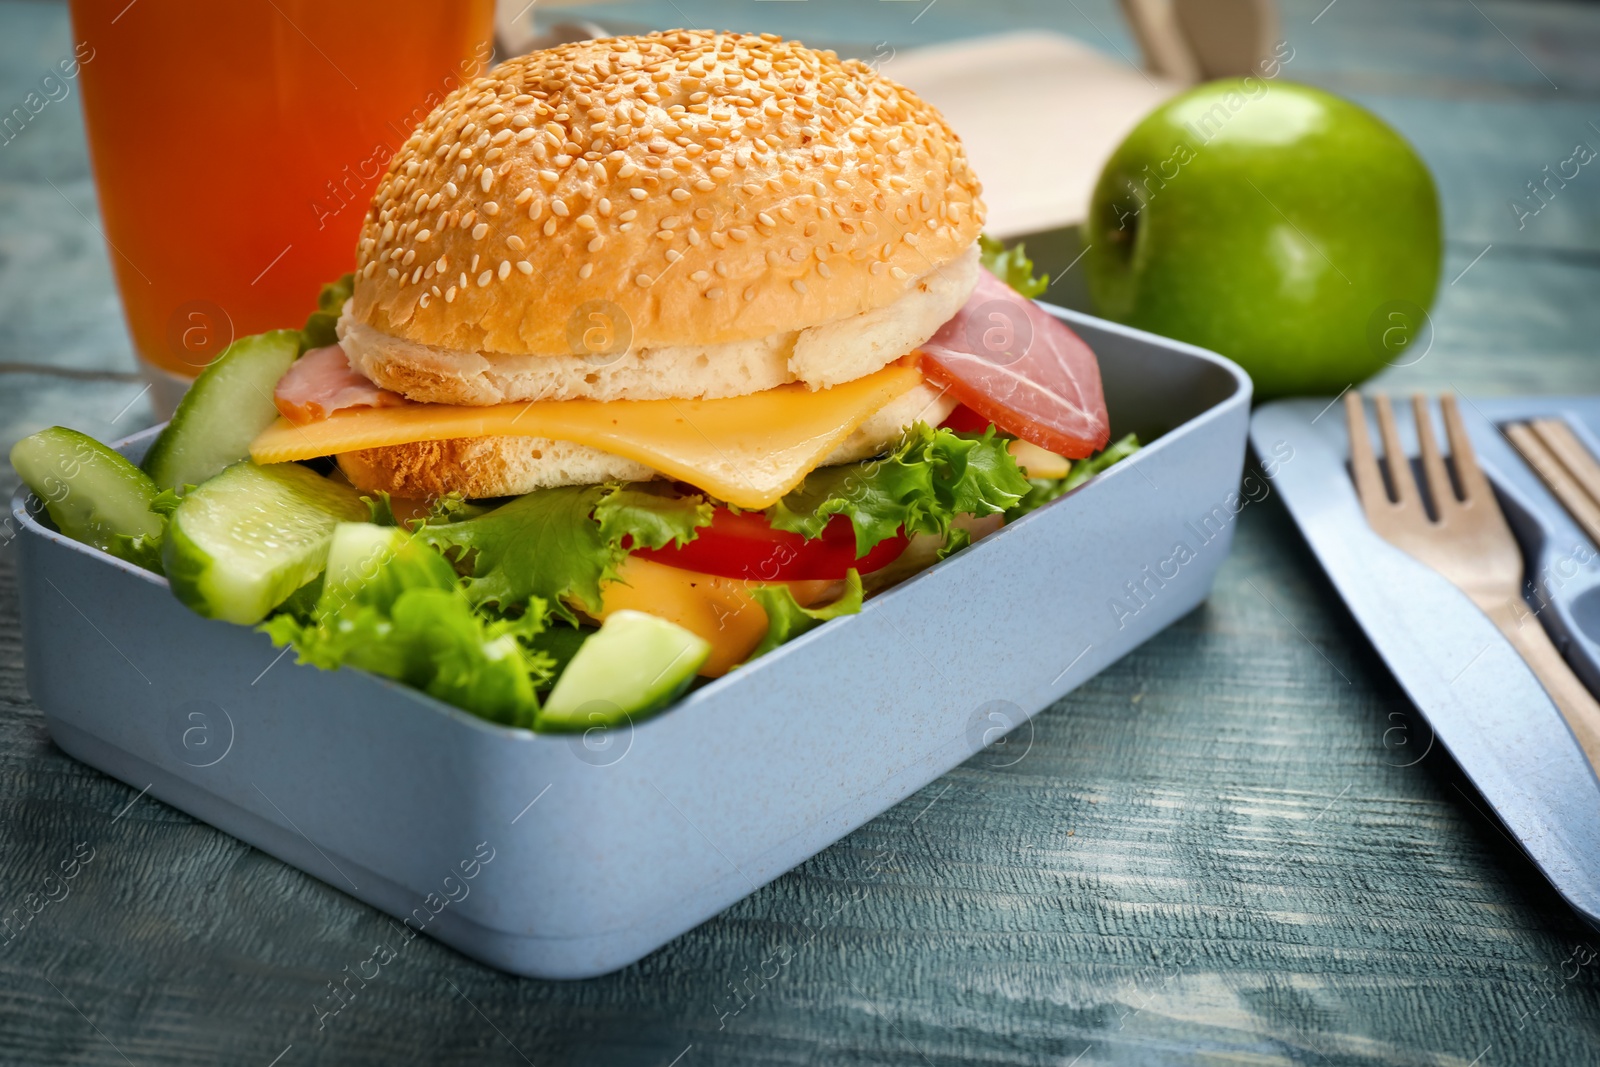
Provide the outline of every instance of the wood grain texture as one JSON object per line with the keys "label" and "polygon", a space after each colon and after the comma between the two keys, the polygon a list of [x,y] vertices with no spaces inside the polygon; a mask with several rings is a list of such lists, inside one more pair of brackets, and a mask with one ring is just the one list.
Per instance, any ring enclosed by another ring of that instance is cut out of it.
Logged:
{"label": "wood grain texture", "polygon": [[[1600,959],[1600,936],[1578,922],[1512,845],[1405,700],[1315,565],[1275,496],[1243,510],[1236,545],[1209,603],[984,754],[720,916],[620,974],[573,984],[511,979],[419,938],[320,1030],[311,1004],[389,932],[383,917],[339,892],[64,756],[24,691],[12,549],[0,549],[0,914],[22,905],[80,844],[94,852],[68,888],[0,951],[0,1064],[365,1064],[872,1065],[1229,1063],[1479,1065],[1600,1063]],[[1600,392],[1598,174],[1520,232],[1503,202],[1559,150],[1574,119],[1599,115],[1592,58],[1600,7],[1478,2],[1561,89],[1553,92],[1470,4],[1341,0],[1312,25],[1323,0],[1286,5],[1286,31],[1303,49],[1303,77],[1358,95],[1414,139],[1441,178],[1450,235],[1446,283],[1492,242],[1496,247],[1440,293],[1435,349],[1382,384],[1486,392]],[[77,116],[54,104],[23,138],[0,149],[0,360],[125,372],[131,365],[97,236]],[[823,43],[928,40],[1040,24],[1130,50],[1108,3],[770,4],[642,0],[615,6],[620,18],[775,28]],[[144,420],[132,385],[0,372],[0,445],[55,421],[107,437]],[[15,99],[71,39],[57,5],[0,5],[0,91]]]}

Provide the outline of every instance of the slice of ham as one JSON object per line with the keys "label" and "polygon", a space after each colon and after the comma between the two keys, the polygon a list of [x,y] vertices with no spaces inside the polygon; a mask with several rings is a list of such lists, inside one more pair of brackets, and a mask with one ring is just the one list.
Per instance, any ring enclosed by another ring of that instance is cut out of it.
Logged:
{"label": "slice of ham", "polygon": [[920,347],[924,375],[1004,431],[1047,450],[1071,458],[1084,458],[1107,446],[1110,427],[1095,353],[1068,327],[984,269],[971,296],[958,314]]}
{"label": "slice of ham", "polygon": [[342,348],[337,344],[308,351],[298,359],[277,383],[274,393],[275,406],[283,416],[300,425],[320,420],[339,410],[357,407],[387,407],[409,403],[399,394],[379,387],[352,368]]}

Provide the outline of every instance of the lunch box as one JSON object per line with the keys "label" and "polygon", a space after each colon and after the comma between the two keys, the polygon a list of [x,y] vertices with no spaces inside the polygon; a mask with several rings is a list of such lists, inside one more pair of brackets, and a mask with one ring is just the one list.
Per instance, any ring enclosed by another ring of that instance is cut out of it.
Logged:
{"label": "lunch box", "polygon": [[[173,598],[164,579],[62,536],[40,520],[25,488],[11,502],[21,529],[19,578],[28,689],[63,751],[290,864],[482,962],[522,975],[564,979],[598,975],[627,965],[751,893],[961,763],[1200,604],[1232,542],[1249,413],[1250,381],[1236,365],[1205,350],[1051,307],[1098,353],[1114,437],[1136,431],[1146,447],[1068,494],[866,603],[861,612],[825,624],[635,725],[580,735],[544,735],[498,726],[370,673],[302,667],[258,631],[198,617]],[[151,429],[117,446],[136,460],[156,433]]]}

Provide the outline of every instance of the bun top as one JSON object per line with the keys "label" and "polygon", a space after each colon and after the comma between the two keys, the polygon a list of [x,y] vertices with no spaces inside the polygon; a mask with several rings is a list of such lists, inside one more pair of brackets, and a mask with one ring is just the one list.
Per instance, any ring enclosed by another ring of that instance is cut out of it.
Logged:
{"label": "bun top", "polygon": [[353,314],[359,322],[412,341],[471,352],[546,355],[585,354],[591,324],[630,334],[631,348],[721,343],[806,328],[887,305],[907,293],[913,281],[965,253],[980,233],[985,209],[960,143],[934,108],[868,66],[776,37],[680,30],[570,44],[509,60],[449,95],[398,150],[374,196],[360,237]]}

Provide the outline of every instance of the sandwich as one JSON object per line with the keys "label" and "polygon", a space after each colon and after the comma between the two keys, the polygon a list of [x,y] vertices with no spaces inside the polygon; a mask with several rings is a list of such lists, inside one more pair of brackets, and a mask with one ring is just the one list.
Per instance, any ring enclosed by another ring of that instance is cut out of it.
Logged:
{"label": "sandwich", "polygon": [[[693,674],[720,676],[1059,495],[1136,445],[1113,445],[1094,353],[1029,298],[1043,288],[1023,255],[983,239],[984,202],[959,140],[932,106],[868,66],[774,36],[680,30],[575,43],[509,60],[449,95],[396,152],[370,203],[348,279],[325,290],[320,312],[270,360],[272,408],[258,423],[238,413],[251,401],[240,391],[231,419],[249,429],[248,458],[192,489],[180,458],[211,453],[183,442],[152,447],[155,485],[179,496],[159,556],[176,592],[198,610],[236,621],[259,621],[313,664],[377,669],[495,718],[548,727],[596,691],[629,716],[676,694]],[[198,500],[227,478],[296,507],[311,500],[337,535],[257,592],[247,610],[217,556],[240,538],[208,540]],[[460,664],[414,670],[407,658],[437,659],[439,642],[469,645],[473,664],[505,659],[528,677],[492,699],[449,689]],[[397,594],[408,581],[427,586],[436,617],[468,612],[453,630],[382,651],[402,627]],[[675,667],[618,696],[615,675],[655,642]],[[382,547],[374,567],[353,566],[350,545]],[[201,417],[181,409],[168,432],[177,438]],[[204,377],[184,404],[209,405]]]}

